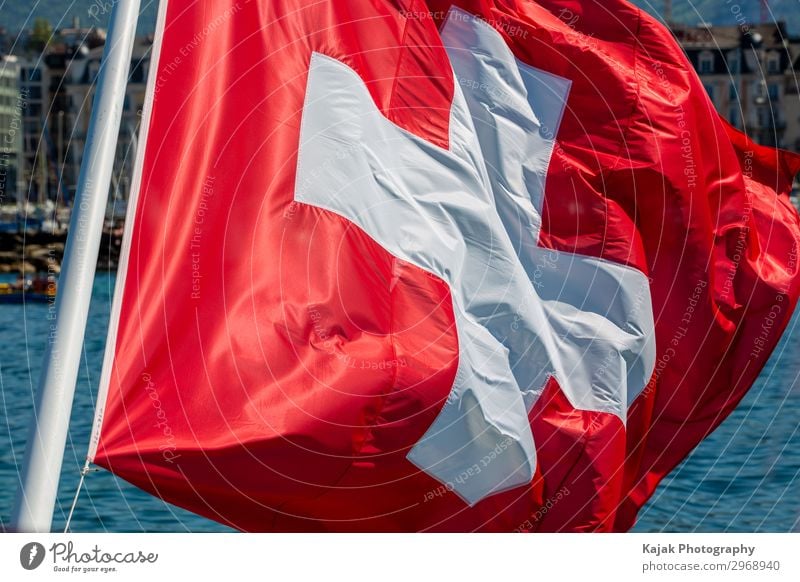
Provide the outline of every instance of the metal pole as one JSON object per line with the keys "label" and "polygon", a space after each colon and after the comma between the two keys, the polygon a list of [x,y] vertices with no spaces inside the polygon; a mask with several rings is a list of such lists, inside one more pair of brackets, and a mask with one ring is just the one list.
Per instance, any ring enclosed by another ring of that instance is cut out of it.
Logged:
{"label": "metal pole", "polygon": [[58,198],[59,194],[63,194],[63,180],[64,158],[63,152],[64,146],[64,111],[60,110],[57,115],[57,129],[58,133],[57,138],[57,157],[56,166],[58,186],[56,192],[56,201]]}
{"label": "metal pole", "polygon": [[47,349],[35,404],[34,415],[29,434],[26,453],[11,523],[11,530],[21,532],[50,532],[84,336],[103,224],[137,22],[140,0],[119,0],[113,7],[86,143],[62,266],[56,303],[55,327]]}
{"label": "metal pole", "polygon": [[742,84],[742,75],[744,55],[742,44],[744,42],[743,37],[739,40],[737,60],[736,83],[736,96],[740,113],[738,117],[737,121],[734,125],[737,129],[741,129],[742,131],[746,131],[745,114],[746,116],[746,101],[744,88]]}
{"label": "metal pole", "polygon": [[39,186],[36,204],[37,208],[42,206],[48,195],[49,185],[47,151],[44,141],[47,129],[46,126],[43,126],[42,134],[39,141],[37,160],[39,172]]}

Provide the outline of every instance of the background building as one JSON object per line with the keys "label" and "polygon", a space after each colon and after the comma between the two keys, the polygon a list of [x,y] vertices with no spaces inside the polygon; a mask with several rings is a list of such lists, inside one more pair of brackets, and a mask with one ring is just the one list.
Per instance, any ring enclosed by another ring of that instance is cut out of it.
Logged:
{"label": "background building", "polygon": [[[52,30],[46,22],[37,22],[35,28],[27,32],[27,42],[17,42],[18,55],[6,57],[0,75],[0,133],[15,113],[4,104],[19,101],[14,95],[20,94],[26,96],[16,113],[20,127],[14,162],[16,177],[14,195],[37,205],[43,205],[50,201],[69,207],[74,198],[98,74],[106,37],[105,31],[95,26],[83,27],[76,18],[70,27]],[[152,37],[138,39],[134,49],[113,178],[112,195],[117,199],[116,206],[124,212],[129,186],[138,129],[144,97]]]}
{"label": "background building", "polygon": [[[7,176],[0,188],[4,203],[18,196],[40,206],[52,201],[68,209],[74,198],[106,34],[96,26],[82,26],[77,18],[69,26],[54,31],[46,20],[37,19],[29,29],[15,36],[0,28],[0,50],[13,46],[17,56],[2,57],[0,72],[0,140],[4,143],[13,122],[23,127],[13,136],[17,141],[3,150]],[[670,24],[720,114],[759,142],[800,151],[800,91],[795,73],[800,64],[800,37],[791,37],[783,23],[751,25],[742,20],[738,25],[725,26]],[[149,65],[152,36],[138,38],[134,49],[110,194],[116,214],[124,213],[129,189]]]}
{"label": "background building", "polygon": [[47,173],[45,152],[42,147],[42,139],[46,112],[48,108],[47,79],[46,68],[41,58],[25,56],[20,59],[19,76],[20,89],[25,98],[22,110],[23,118],[23,138],[20,168],[21,183],[18,194],[20,199],[35,202],[41,202],[46,198],[47,188]]}
{"label": "background building", "polygon": [[17,58],[13,56],[0,56],[0,204],[16,199],[20,181],[20,163],[22,156],[22,139],[23,133],[22,110],[23,101],[18,80],[19,76],[19,63]]}
{"label": "background building", "polygon": [[702,80],[705,87],[718,112],[735,126],[743,130],[759,143],[800,150],[800,103],[798,93],[798,81],[795,74],[800,56],[800,38],[789,36],[783,23],[757,25],[725,26],[704,25],[692,27],[673,24],[673,31]]}
{"label": "background building", "polygon": [[[62,107],[56,114],[57,127],[53,128],[55,132],[68,131],[62,138],[68,145],[64,155],[63,181],[72,187],[76,184],[92,110],[96,82],[103,51],[102,45],[91,48],[84,46],[79,56],[68,61],[62,76],[60,91]],[[152,43],[152,38],[138,39],[134,46],[120,129],[111,188],[111,196],[117,210],[124,210],[129,190],[135,155],[139,125],[144,102],[146,84],[149,67],[149,56]],[[64,120],[58,122],[59,114]]]}

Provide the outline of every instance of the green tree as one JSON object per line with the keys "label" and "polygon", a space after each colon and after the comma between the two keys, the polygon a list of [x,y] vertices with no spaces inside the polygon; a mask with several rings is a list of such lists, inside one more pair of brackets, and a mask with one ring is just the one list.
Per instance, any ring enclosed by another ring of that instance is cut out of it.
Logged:
{"label": "green tree", "polygon": [[44,18],[35,18],[28,41],[28,48],[33,51],[43,52],[47,46],[53,39],[53,28],[50,22]]}

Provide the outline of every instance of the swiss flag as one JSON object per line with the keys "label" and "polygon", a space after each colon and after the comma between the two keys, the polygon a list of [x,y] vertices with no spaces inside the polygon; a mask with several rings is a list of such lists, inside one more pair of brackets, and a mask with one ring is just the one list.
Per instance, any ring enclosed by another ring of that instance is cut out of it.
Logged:
{"label": "swiss flag", "polygon": [[661,478],[728,415],[751,385],[787,324],[798,295],[798,217],[785,196],[800,162],[794,155],[757,146],[719,119],[681,50],[658,23],[627,3],[499,1],[234,2],[162,0],[134,190],[89,459],[162,499],[245,531],[554,531],[627,530]]}

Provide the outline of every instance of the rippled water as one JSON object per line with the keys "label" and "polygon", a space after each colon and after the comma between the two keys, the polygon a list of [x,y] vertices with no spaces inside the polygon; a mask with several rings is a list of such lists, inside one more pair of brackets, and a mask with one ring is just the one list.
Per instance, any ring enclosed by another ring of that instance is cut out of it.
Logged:
{"label": "rippled water", "polygon": [[[634,531],[800,531],[800,339],[797,316],[755,386],[731,417],[696,449],[690,457],[665,480],[649,504],[643,510]],[[32,407],[32,395],[37,381],[48,330],[48,305],[0,305],[0,327],[3,339],[0,357],[0,522],[8,523]],[[73,520],[72,531],[226,531],[225,527],[173,507],[138,490],[104,471],[90,473]],[[85,353],[79,377],[54,526],[62,530],[86,453],[115,275],[103,272],[95,280],[93,301],[85,343]]]}

